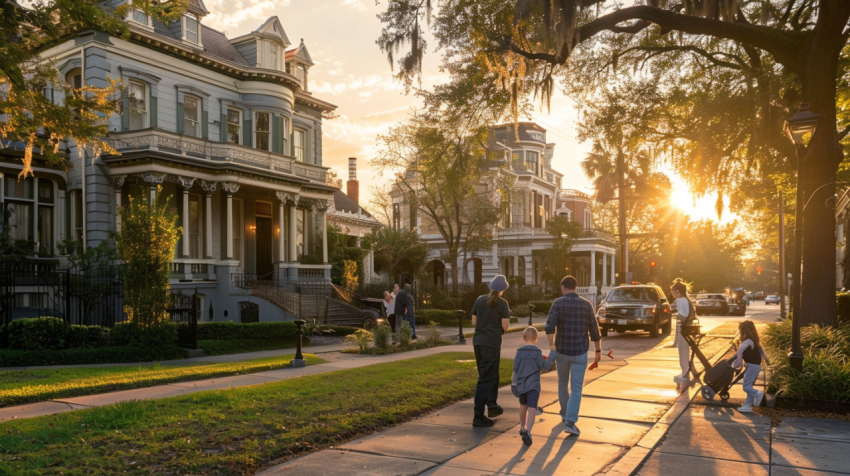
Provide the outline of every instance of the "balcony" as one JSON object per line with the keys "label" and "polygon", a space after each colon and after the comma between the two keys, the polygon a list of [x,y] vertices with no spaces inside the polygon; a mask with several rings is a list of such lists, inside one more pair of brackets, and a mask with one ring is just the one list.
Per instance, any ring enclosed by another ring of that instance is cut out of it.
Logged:
{"label": "balcony", "polygon": [[584,229],[582,233],[580,240],[600,240],[612,243],[618,243],[617,239],[612,235],[604,231],[596,229]]}
{"label": "balcony", "polygon": [[297,161],[294,157],[256,149],[236,144],[212,142],[207,140],[181,135],[160,129],[154,128],[128,132],[113,133],[104,141],[119,152],[127,152],[135,150],[147,150],[163,152],[194,158],[202,162],[231,162],[259,168],[285,175],[295,176],[322,183],[326,180],[326,168]]}
{"label": "balcony", "polygon": [[172,260],[170,267],[169,279],[179,281],[177,282],[196,281],[216,281],[216,275],[215,264],[212,260],[196,259],[189,259],[181,258]]}
{"label": "balcony", "polygon": [[546,228],[536,228],[529,226],[518,226],[520,225],[503,228],[497,228],[496,233],[496,238],[500,238],[514,235],[518,236],[522,235],[527,236],[543,236],[550,237],[550,235]]}

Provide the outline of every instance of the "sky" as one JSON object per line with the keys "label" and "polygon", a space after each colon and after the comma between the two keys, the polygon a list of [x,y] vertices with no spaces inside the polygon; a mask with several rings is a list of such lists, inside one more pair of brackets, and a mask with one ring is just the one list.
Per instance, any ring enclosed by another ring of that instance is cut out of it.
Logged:
{"label": "sky", "polygon": [[[382,25],[376,16],[386,5],[386,0],[377,5],[375,0],[203,0],[210,13],[202,22],[225,32],[230,39],[253,31],[271,16],[278,15],[290,41],[297,46],[302,37],[315,64],[309,72],[309,89],[314,96],[337,105],[337,117],[323,123],[323,164],[333,168],[343,180],[348,180],[348,157],[356,157],[360,184],[361,204],[368,205],[374,186],[386,186],[388,176],[381,177],[368,163],[374,158],[377,137],[409,116],[412,108],[418,105],[416,98],[406,94],[402,85],[393,79],[393,73],[386,57],[375,43],[381,32]],[[555,94],[548,111],[536,111],[531,118],[547,130],[547,141],[556,144],[552,167],[564,174],[563,186],[592,194],[591,182],[583,175],[579,164],[590,150],[590,144],[579,144],[575,138],[576,111],[564,94]],[[715,218],[714,207],[716,195],[693,201],[682,178],[673,176],[674,193],[680,206],[694,219]],[[435,53],[431,42],[423,66],[423,87],[429,87],[447,80],[447,76],[438,70],[439,52]],[[734,218],[733,214],[724,212],[723,223]]]}

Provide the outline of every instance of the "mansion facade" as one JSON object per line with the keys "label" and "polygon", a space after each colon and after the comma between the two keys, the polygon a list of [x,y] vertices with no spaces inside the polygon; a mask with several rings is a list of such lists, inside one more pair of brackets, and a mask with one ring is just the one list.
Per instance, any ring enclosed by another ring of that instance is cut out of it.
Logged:
{"label": "mansion facade", "polygon": [[[322,153],[322,121],[336,106],[313,96],[308,89],[309,70],[313,64],[303,40],[296,46],[289,40],[279,17],[272,17],[248,34],[232,39],[202,23],[207,11],[202,0],[191,0],[186,14],[167,25],[137,10],[128,13],[129,37],[119,38],[96,31],[83,32],[43,52],[58,68],[60,78],[71,84],[105,87],[118,78],[124,87],[120,110],[108,118],[110,134],[104,140],[121,154],[94,157],[68,142],[68,170],[51,167],[36,158],[33,163],[34,177],[19,180],[21,154],[9,147],[0,156],[0,200],[12,238],[32,242],[41,256],[57,256],[57,243],[71,237],[91,248],[108,239],[110,230],[122,230],[118,209],[130,200],[153,200],[157,189],[176,210],[183,233],[177,245],[170,276],[172,291],[199,295],[203,321],[239,321],[244,309],[266,321],[293,319],[289,312],[252,293],[248,283],[266,279],[282,287],[305,282],[330,282],[325,232],[328,212],[334,210],[335,188],[327,185]],[[117,7],[128,0],[112,0],[107,6]],[[56,93],[53,100],[61,104],[63,95]]]}
{"label": "mansion facade", "polygon": [[[546,229],[547,222],[555,216],[565,216],[581,225],[583,232],[582,236],[574,241],[569,258],[571,264],[569,271],[578,279],[582,294],[595,296],[599,292],[605,293],[615,282],[617,243],[614,237],[593,227],[592,198],[583,192],[562,188],[563,175],[551,166],[555,144],[547,142],[545,129],[534,123],[524,122],[517,124],[504,124],[492,128],[490,145],[499,159],[492,164],[492,169],[508,175],[513,183],[508,206],[504,206],[502,215],[494,230],[492,250],[470,252],[458,259],[459,279],[461,284],[485,283],[498,274],[520,277],[526,285],[542,285],[544,272],[550,266],[542,251],[551,248],[554,239]],[[393,193],[393,227],[418,231],[431,249],[426,267],[435,285],[450,286],[450,275],[443,260],[445,243],[442,237],[408,199],[408,194]],[[501,200],[498,192],[494,192],[494,200]]]}

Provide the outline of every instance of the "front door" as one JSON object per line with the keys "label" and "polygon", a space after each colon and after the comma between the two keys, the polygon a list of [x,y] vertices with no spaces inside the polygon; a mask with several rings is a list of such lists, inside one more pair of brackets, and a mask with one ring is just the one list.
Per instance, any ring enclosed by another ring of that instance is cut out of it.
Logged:
{"label": "front door", "polygon": [[256,268],[258,278],[270,279],[269,275],[273,270],[272,242],[273,238],[272,225],[272,219],[268,217],[256,217]]}

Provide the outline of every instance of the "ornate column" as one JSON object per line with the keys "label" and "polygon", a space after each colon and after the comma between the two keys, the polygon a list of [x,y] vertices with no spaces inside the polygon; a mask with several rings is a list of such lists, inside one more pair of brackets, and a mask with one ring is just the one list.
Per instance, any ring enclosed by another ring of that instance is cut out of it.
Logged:
{"label": "ornate column", "polygon": [[233,227],[233,213],[232,215],[233,203],[232,196],[239,190],[239,183],[222,183],[222,188],[226,195],[226,244],[225,248],[226,254],[226,259],[230,260],[234,259]]}
{"label": "ornate column", "polygon": [[513,270],[513,276],[518,276],[518,265],[519,257],[515,255],[511,257]]}
{"label": "ornate column", "polygon": [[206,259],[213,259],[212,230],[212,198],[213,194],[216,190],[217,186],[217,182],[211,182],[201,181],[201,186],[205,193],[205,253],[204,255]]}
{"label": "ornate column", "polygon": [[[149,184],[149,206],[153,206],[156,196],[157,187],[163,183],[166,174],[158,174],[150,172],[147,172],[142,174],[143,181]],[[84,203],[84,209],[85,207],[85,200]]]}
{"label": "ornate column", "polygon": [[615,273],[616,268],[615,264],[616,254],[611,254],[611,284],[612,286],[616,286],[616,271]]}
{"label": "ornate column", "polygon": [[285,207],[290,195],[284,192],[277,192],[276,195],[279,201],[279,241],[278,245],[279,261],[281,262],[285,262],[286,250],[286,241],[285,237],[287,234],[287,230],[285,226]]}
{"label": "ornate column", "polygon": [[590,255],[591,259],[590,276],[590,286],[595,286],[596,284],[596,268],[595,270],[596,263],[595,258],[596,260],[596,252],[591,250]]}
{"label": "ornate column", "polygon": [[115,213],[115,224],[116,232],[121,233],[121,222],[120,209],[122,205],[122,200],[121,189],[126,181],[126,176],[116,176],[112,177],[115,190],[115,200],[116,204]]}
{"label": "ornate column", "polygon": [[602,252],[602,257],[602,286],[607,286],[608,282],[607,277],[607,253]]}
{"label": "ornate column", "polygon": [[300,196],[296,194],[290,196],[291,203],[290,208],[290,252],[289,257],[290,262],[298,262],[297,248],[296,244],[297,228],[297,207]]}
{"label": "ornate column", "polygon": [[189,195],[189,189],[194,185],[195,178],[191,178],[179,176],[178,180],[182,188],[182,238],[182,258],[190,258],[190,244]]}
{"label": "ornate column", "polygon": [[[328,253],[327,232],[326,213],[329,207],[325,204],[320,202],[320,203],[317,209],[321,214],[322,237],[322,241],[323,263],[326,264],[328,263]],[[360,237],[358,237],[357,239],[359,248]]]}

